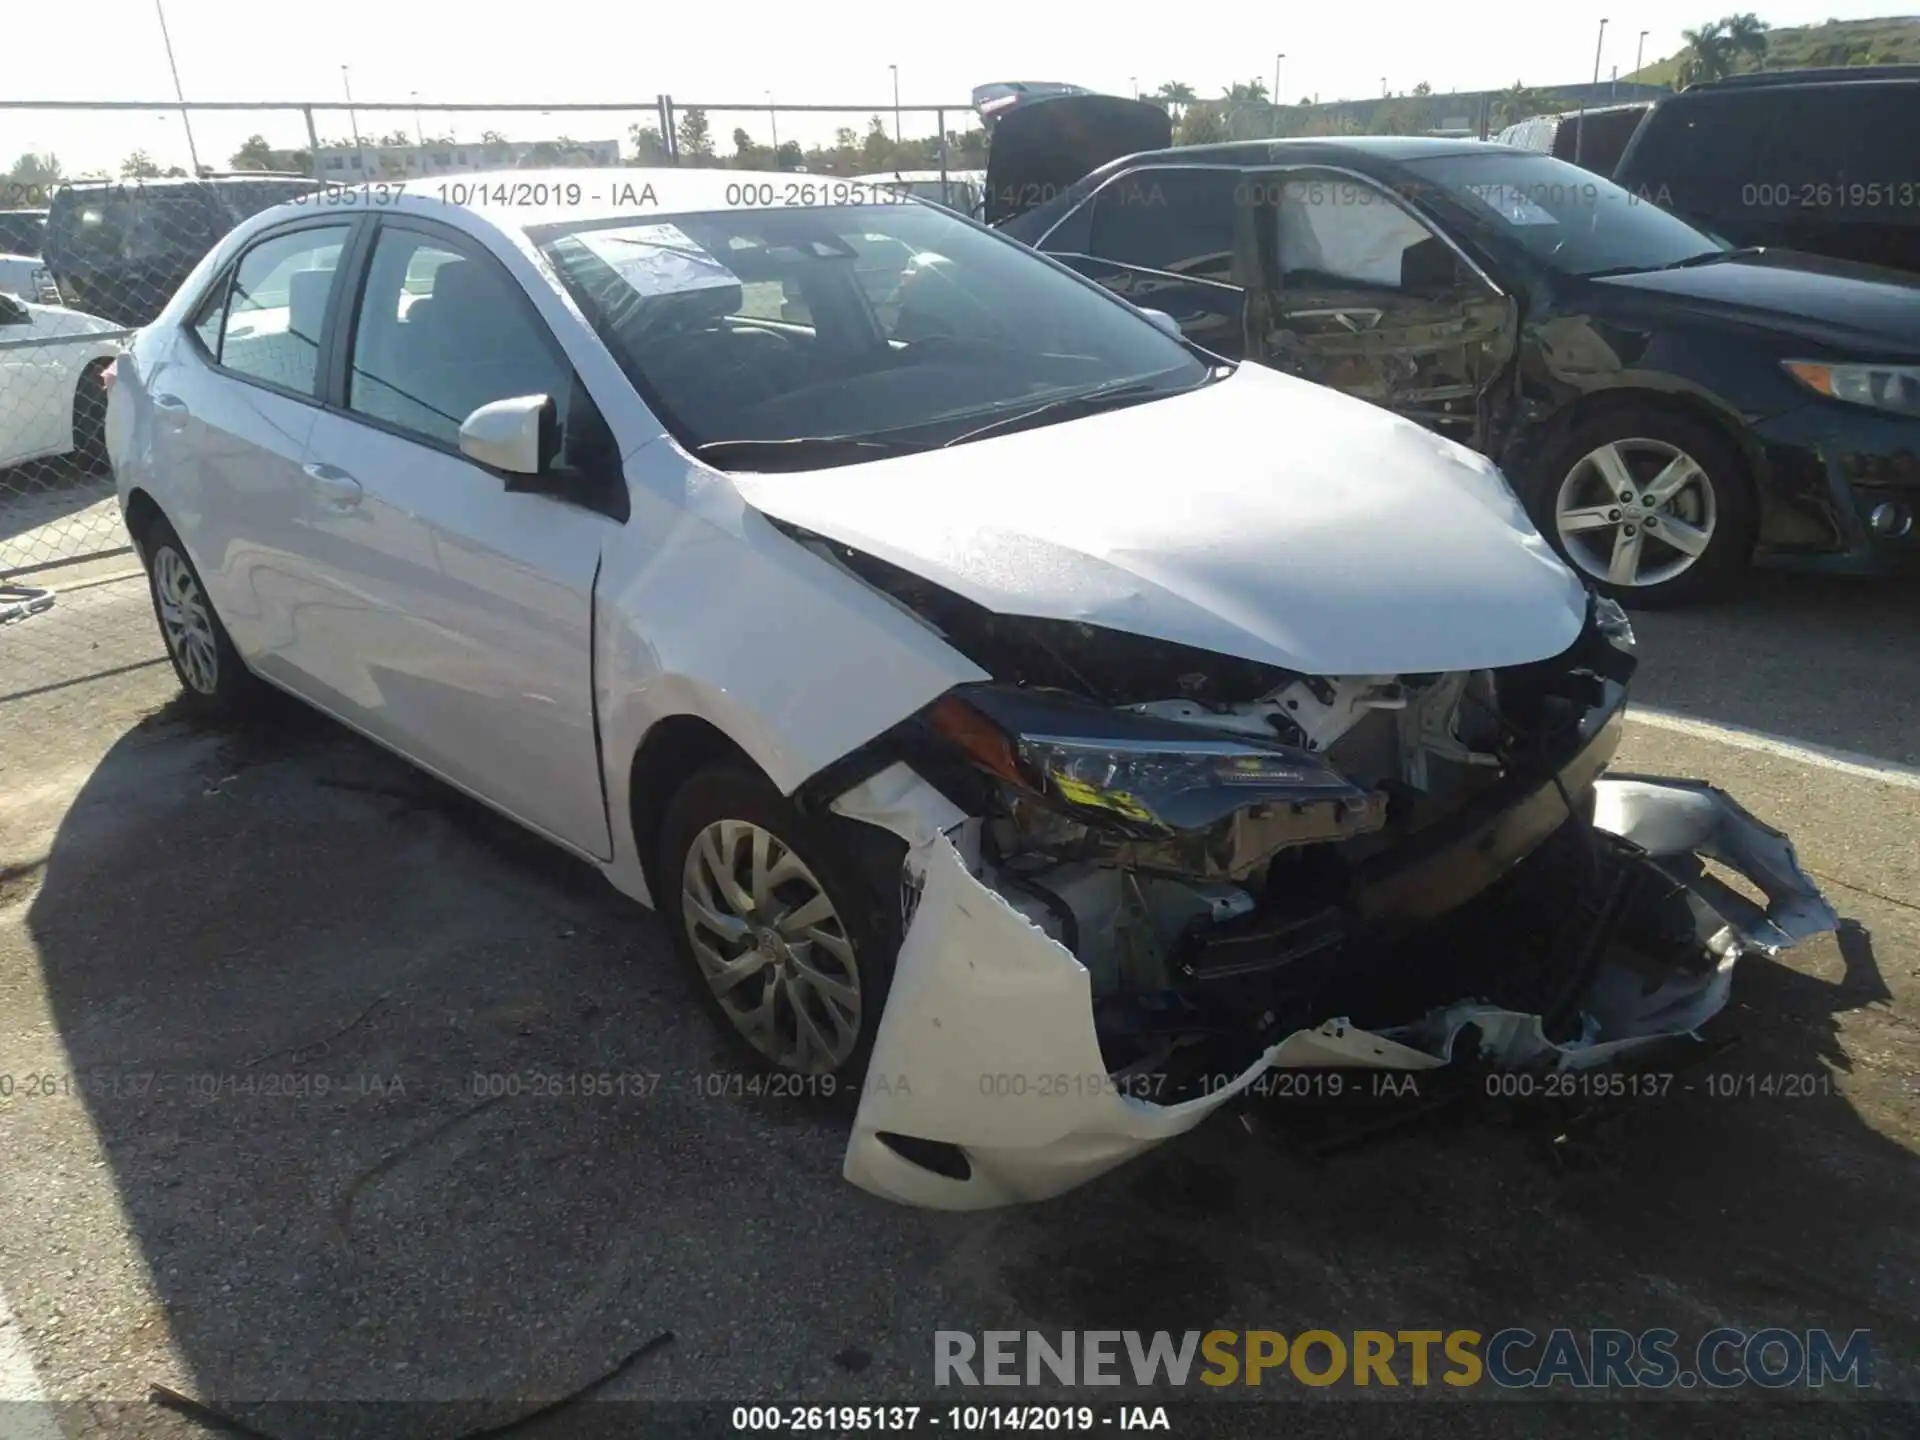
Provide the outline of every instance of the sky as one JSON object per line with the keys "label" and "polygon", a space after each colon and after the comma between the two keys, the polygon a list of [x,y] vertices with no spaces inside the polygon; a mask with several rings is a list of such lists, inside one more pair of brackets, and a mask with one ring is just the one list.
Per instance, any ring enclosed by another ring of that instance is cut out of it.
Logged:
{"label": "sky", "polygon": [[[541,9],[401,0],[332,0],[319,8],[253,0],[163,0],[181,85],[188,100],[342,101],[345,64],[363,135],[414,127],[410,103],[620,103],[630,108],[608,113],[421,116],[422,126],[474,140],[488,127],[520,140],[621,138],[664,91],[679,104],[853,103],[846,116],[781,116],[779,138],[814,143],[880,112],[891,125],[895,65],[902,105],[965,104],[973,85],[996,80],[1060,80],[1122,94],[1181,79],[1204,97],[1255,76],[1271,86],[1278,52],[1283,98],[1355,99],[1429,83],[1437,93],[1591,79],[1601,18],[1606,18],[1599,76],[1632,71],[1642,29],[1647,63],[1680,49],[1680,31],[1722,13],[1710,4],[1694,15],[1642,0],[1541,4],[1539,0],[1471,0],[1465,4],[1285,5],[1224,0],[1205,8],[1205,27],[1156,22],[1168,10],[980,0],[961,7],[795,4],[791,0],[652,5],[629,0],[565,0],[548,22]],[[87,0],[85,43],[16,70],[9,96],[45,100],[170,100],[174,92],[154,0]],[[162,165],[189,163],[179,112],[0,111],[0,166],[25,150],[56,152],[68,173],[117,165],[138,148]],[[305,124],[297,109],[262,113],[194,113],[192,125],[201,163],[220,166],[252,131],[287,149],[306,144]],[[1814,7],[1754,5],[1755,13],[1775,26],[1883,15],[1886,5],[1817,0]],[[765,144],[772,128],[765,110],[710,116],[723,151],[736,124]],[[350,131],[346,113],[315,116],[323,138]],[[932,117],[906,115],[905,133],[932,133]]]}

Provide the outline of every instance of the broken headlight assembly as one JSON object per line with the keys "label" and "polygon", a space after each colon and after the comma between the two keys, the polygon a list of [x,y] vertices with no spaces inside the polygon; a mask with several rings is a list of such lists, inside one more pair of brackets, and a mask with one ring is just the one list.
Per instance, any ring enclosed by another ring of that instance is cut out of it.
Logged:
{"label": "broken headlight assembly", "polygon": [[930,730],[998,784],[1007,851],[1028,851],[1194,880],[1240,879],[1287,846],[1339,841],[1380,829],[1386,822],[1386,796],[1353,783],[1305,749],[1141,714],[1108,710],[1064,693],[981,684],[954,691],[931,708],[926,717]]}

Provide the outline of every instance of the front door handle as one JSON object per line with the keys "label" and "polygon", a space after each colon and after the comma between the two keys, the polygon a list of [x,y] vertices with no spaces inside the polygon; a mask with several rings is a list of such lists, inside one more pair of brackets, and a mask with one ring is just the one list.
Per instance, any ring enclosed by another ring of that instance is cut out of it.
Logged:
{"label": "front door handle", "polygon": [[359,505],[364,495],[363,487],[353,476],[337,467],[323,463],[309,463],[303,466],[303,471],[315,484],[326,503],[341,509],[349,509]]}
{"label": "front door handle", "polygon": [[155,410],[166,424],[171,428],[177,430],[184,427],[190,415],[186,402],[170,394],[158,393],[153,396],[152,402]]}

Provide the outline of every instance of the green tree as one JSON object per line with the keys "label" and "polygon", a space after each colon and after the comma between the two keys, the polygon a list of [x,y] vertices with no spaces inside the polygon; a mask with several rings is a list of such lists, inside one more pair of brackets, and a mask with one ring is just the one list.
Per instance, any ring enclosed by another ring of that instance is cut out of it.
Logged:
{"label": "green tree", "polygon": [[162,174],[161,167],[151,159],[144,150],[136,150],[123,159],[119,168],[119,173],[122,178],[134,179],[157,178]]}
{"label": "green tree", "polygon": [[1724,21],[1716,20],[1682,32],[1685,44],[1676,74],[1677,83],[1684,85],[1720,79],[1734,72],[1735,53]]}
{"label": "green tree", "polygon": [[1427,82],[1421,81],[1414,86],[1411,93],[1415,96],[1423,98],[1431,96],[1433,87]]}
{"label": "green tree", "polygon": [[274,168],[272,148],[264,137],[257,133],[250,136],[230,157],[231,168],[238,170],[269,170]]}
{"label": "green tree", "polygon": [[1491,119],[1494,126],[1502,128],[1546,111],[1550,104],[1544,95],[1525,86],[1522,81],[1516,80],[1513,85],[1498,95],[1494,101]]}
{"label": "green tree", "polygon": [[783,171],[797,171],[805,164],[805,155],[799,142],[792,140],[782,141],[775,155],[776,168]]}
{"label": "green tree", "polygon": [[710,124],[705,111],[695,106],[682,111],[677,129],[678,148],[681,154],[698,162],[712,162],[716,154]]}
{"label": "green tree", "polygon": [[637,123],[629,127],[628,135],[633,154],[633,164],[641,166],[661,166],[670,162],[667,150],[657,126]]}
{"label": "green tree", "polygon": [[1230,138],[1227,122],[1219,105],[1214,102],[1196,102],[1187,107],[1175,130],[1175,143],[1179,145],[1192,145],[1218,143]]}
{"label": "green tree", "polygon": [[373,144],[386,147],[403,147],[415,144],[415,137],[404,129],[397,128],[374,140]]}
{"label": "green tree", "polygon": [[57,156],[51,152],[41,153],[20,153],[6,177],[10,183],[31,191],[51,188],[66,177]]}
{"label": "green tree", "polygon": [[861,144],[861,161],[869,170],[878,171],[900,168],[894,158],[895,145],[881,116],[870,116],[869,126]]}
{"label": "green tree", "polygon": [[1730,49],[1736,61],[1750,63],[1753,68],[1764,68],[1769,49],[1769,25],[1752,12],[1727,16],[1721,22]]}

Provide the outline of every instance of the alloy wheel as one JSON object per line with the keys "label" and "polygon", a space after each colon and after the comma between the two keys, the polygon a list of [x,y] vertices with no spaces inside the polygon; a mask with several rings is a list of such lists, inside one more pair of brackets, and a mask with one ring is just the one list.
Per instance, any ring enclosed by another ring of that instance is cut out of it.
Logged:
{"label": "alloy wheel", "polygon": [[740,1033],[765,1057],[786,1070],[823,1075],[839,1069],[857,1048],[861,1034],[862,996],[852,940],[824,887],[796,852],[770,831],[746,821],[722,819],[704,827],[689,848],[683,868],[682,917],[692,952],[717,1001]]}
{"label": "alloy wheel", "polygon": [[1589,575],[1618,587],[1641,588],[1668,583],[1697,564],[1711,545],[1718,520],[1714,486],[1704,467],[1679,447],[1652,438],[1626,438],[1603,444],[1580,459],[1565,476],[1556,498],[1554,521],[1567,558]]}
{"label": "alloy wheel", "polygon": [[183,680],[198,694],[214,696],[219,682],[218,653],[209,608],[195,576],[180,553],[168,546],[155,552],[152,581],[163,633]]}

